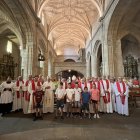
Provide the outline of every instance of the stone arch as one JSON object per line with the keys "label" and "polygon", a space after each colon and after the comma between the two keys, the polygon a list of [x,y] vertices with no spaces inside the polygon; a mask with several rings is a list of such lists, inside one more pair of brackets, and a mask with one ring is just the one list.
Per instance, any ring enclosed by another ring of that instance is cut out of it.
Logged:
{"label": "stone arch", "polygon": [[73,59],[65,59],[64,62],[75,62],[75,60]]}
{"label": "stone arch", "polygon": [[[34,40],[32,33],[33,35],[33,26],[30,24],[33,22],[30,22],[31,18],[30,16],[29,18],[29,15],[23,7],[26,7],[24,1],[21,1],[21,3],[18,1],[6,1],[5,3],[2,1],[0,1],[0,15],[1,15],[0,17],[4,19],[6,24],[8,24],[9,28],[12,28],[19,33],[22,39],[21,38],[22,42],[22,45],[23,49],[26,49],[27,46],[31,46],[27,44],[32,44],[29,42],[34,42],[33,38]],[[16,4],[16,8],[15,6]]]}
{"label": "stone arch", "polygon": [[87,52],[86,59],[87,60],[90,58],[91,54],[90,52]]}
{"label": "stone arch", "polygon": [[71,69],[71,67],[66,67],[68,68],[64,68],[56,69],[55,74],[55,75],[63,71],[66,71],[71,70],[76,71],[84,75],[85,75],[85,73],[82,69],[78,69],[74,67]]}
{"label": "stone arch", "polygon": [[22,36],[21,35],[15,27],[9,24],[5,24],[4,26],[0,27],[0,34],[6,30],[7,29],[8,29],[15,34],[19,41],[21,48],[22,50],[23,44]]}
{"label": "stone arch", "polygon": [[[123,1],[118,1],[118,3],[111,17],[108,28],[107,39],[108,43],[107,41],[109,52],[109,57],[110,71],[111,75],[116,76],[124,76],[123,63],[123,59],[121,47],[121,39],[128,34],[132,34],[134,36],[139,40],[140,33],[139,28],[140,30],[140,16],[139,14],[140,10],[140,6],[139,8],[140,1],[138,0],[133,1],[129,0],[128,1],[127,3]],[[134,5],[136,6],[131,6]],[[126,6],[123,6],[124,5]]]}
{"label": "stone arch", "polygon": [[130,34],[127,34],[121,38],[121,47],[122,51],[123,59],[129,54],[130,54],[136,58],[139,58],[140,54],[140,48],[139,41],[134,35]]}
{"label": "stone arch", "polygon": [[83,78],[84,76],[81,72],[73,70],[74,69],[70,70],[67,70],[66,68],[66,70],[58,72],[55,76],[55,78],[56,76],[58,80],[62,80],[60,79],[64,78],[68,81],[70,81],[68,82],[72,81],[72,77],[75,76],[78,78]]}
{"label": "stone arch", "polygon": [[[121,46],[122,58],[124,69],[124,75],[127,77],[135,77],[135,76],[139,77],[140,73],[140,66],[139,61],[138,61],[140,57],[139,58],[140,54],[140,43],[138,39],[133,35],[132,34],[129,34],[125,35],[125,36],[121,38]],[[133,63],[133,67],[131,67],[131,65],[129,64]],[[135,64],[133,60],[133,62],[132,63],[132,57],[134,61],[135,60]],[[128,59],[125,58],[129,58],[129,62]],[[128,62],[128,66],[127,64]]]}
{"label": "stone arch", "polygon": [[98,76],[102,76],[103,71],[102,64],[103,66],[102,61],[102,44],[100,40],[97,40],[95,43],[95,44],[92,51],[92,75],[93,77],[96,76],[94,77]]}
{"label": "stone arch", "polygon": [[[12,22],[16,29],[18,29],[20,33],[22,36],[23,42],[23,46],[24,44],[23,48],[26,48],[26,44],[29,44],[27,43],[33,41],[33,30],[32,26],[33,27],[30,23],[31,17],[29,17],[29,15],[24,8],[25,7],[27,6],[25,4],[22,0],[21,3],[18,1],[6,1],[5,3],[1,2],[2,7],[1,8],[6,16],[8,17],[10,22]],[[16,8],[15,6],[16,4]]]}
{"label": "stone arch", "polygon": [[95,43],[95,44],[92,51],[92,55],[95,55],[97,59],[97,56],[100,45],[102,45],[102,42],[99,40],[98,39]]}
{"label": "stone arch", "polygon": [[21,46],[23,47],[25,43],[25,38],[22,33],[23,32],[20,32],[19,28],[16,26],[14,21],[10,19],[9,15],[7,15],[5,11],[0,10],[0,19],[3,21],[1,25],[0,23],[0,32],[1,34],[4,30],[9,29],[16,35],[19,41]]}
{"label": "stone arch", "polygon": [[[15,32],[11,30],[6,26],[4,29],[3,27],[0,33],[0,40],[1,44],[0,48],[1,52],[0,54],[1,64],[2,64],[1,67],[0,76],[0,80],[4,80],[9,76],[14,80],[16,78],[20,75],[21,75],[21,53],[20,48],[21,50],[20,44],[21,46],[19,39],[15,33]],[[10,65],[6,64],[9,60],[12,61],[12,65]],[[2,59],[4,58],[5,55],[7,58],[6,60]],[[9,50],[9,45],[11,46]],[[3,64],[1,63],[3,62]]]}

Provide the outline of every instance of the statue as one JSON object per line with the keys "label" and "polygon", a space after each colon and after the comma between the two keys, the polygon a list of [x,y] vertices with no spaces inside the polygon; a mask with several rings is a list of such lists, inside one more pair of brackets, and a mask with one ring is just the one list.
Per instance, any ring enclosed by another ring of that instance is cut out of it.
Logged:
{"label": "statue", "polygon": [[138,60],[134,59],[134,57],[129,54],[128,57],[127,55],[124,61],[124,69],[125,77],[133,77],[138,76],[138,70],[137,61]]}

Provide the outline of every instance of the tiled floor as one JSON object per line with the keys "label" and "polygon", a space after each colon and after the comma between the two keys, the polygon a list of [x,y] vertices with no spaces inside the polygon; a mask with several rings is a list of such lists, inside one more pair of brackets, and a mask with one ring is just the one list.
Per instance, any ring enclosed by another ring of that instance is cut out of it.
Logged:
{"label": "tiled floor", "polygon": [[66,118],[63,120],[57,119],[59,120],[55,120],[53,114],[47,114],[44,118],[44,120],[39,120],[35,122],[32,121],[32,116],[30,115],[24,115],[21,113],[13,113],[9,114],[2,118],[0,118],[0,140],[54,140],[106,140],[140,140],[140,109],[136,109],[129,117],[120,116],[116,113],[112,114],[103,114],[100,119],[95,119],[91,120],[87,119],[89,118],[80,120],[79,118],[74,119],[72,118]]}

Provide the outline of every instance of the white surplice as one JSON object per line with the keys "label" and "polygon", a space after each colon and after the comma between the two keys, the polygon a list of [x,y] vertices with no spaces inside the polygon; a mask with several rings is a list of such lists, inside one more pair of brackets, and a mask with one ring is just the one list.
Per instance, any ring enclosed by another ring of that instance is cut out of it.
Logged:
{"label": "white surplice", "polygon": [[[46,92],[44,94],[43,109],[43,113],[47,113],[48,112],[53,113],[54,111],[54,94],[53,90],[55,89],[53,82],[51,80],[50,82],[46,81],[43,85],[42,87],[44,92]],[[51,87],[49,89],[45,88],[47,87]]]}
{"label": "white surplice", "polygon": [[38,82],[35,82],[34,80],[35,85],[35,89],[33,91],[33,86],[32,88],[33,85],[32,84],[33,80],[29,85],[28,87],[28,91],[30,95],[29,103],[28,108],[28,113],[34,113],[35,112],[33,98],[33,94],[37,89],[38,85],[39,82],[40,84],[41,86],[41,82],[36,81]]}
{"label": "white surplice", "polygon": [[[12,81],[11,83],[3,82],[1,85],[1,90],[0,88],[1,93],[0,100],[0,104],[5,104],[13,102],[13,91],[14,84]],[[12,91],[6,90],[5,91],[3,90],[7,88],[12,90]]]}
{"label": "white surplice", "polygon": [[[17,86],[17,82],[18,82],[17,80],[14,84],[14,93],[13,106],[13,111],[15,111],[19,109],[23,109],[23,101],[24,97],[23,96],[24,92],[23,88],[24,90],[24,85],[23,81],[19,81],[19,86]],[[19,97],[17,97],[17,92],[19,92]]]}
{"label": "white surplice", "polygon": [[25,99],[28,97],[29,98],[29,94],[30,94],[28,90],[29,85],[31,84],[31,80],[26,82],[28,83],[27,85],[25,81],[24,88],[24,96],[23,103],[24,101],[23,106],[23,112],[24,114],[28,114],[29,100],[29,99]]}
{"label": "white surplice", "polygon": [[117,112],[116,103],[116,97],[115,92],[114,83],[111,83],[111,90],[112,102],[113,111]]}
{"label": "white surplice", "polygon": [[[110,81],[108,81],[109,83],[109,87],[107,90],[107,84],[106,80],[102,80],[103,82],[103,86],[101,82],[101,84],[103,88],[102,88],[101,92],[101,96],[100,100],[101,106],[103,110],[103,112],[112,113],[113,113],[112,103],[111,90],[111,86]],[[104,103],[103,96],[107,96],[106,97],[108,96],[107,93],[104,92],[106,91],[108,91],[110,94],[110,102],[106,103]],[[104,90],[105,90],[105,91],[104,91]]]}
{"label": "white surplice", "polygon": [[[114,88],[115,88],[116,102],[117,110],[118,114],[124,115],[128,116],[129,114],[128,104],[129,90],[127,85],[125,83],[125,86],[126,90],[124,94],[125,96],[125,101],[123,105],[122,103],[120,95],[120,91],[119,93],[116,83],[115,82]],[[121,83],[119,83],[120,85],[121,92],[123,92],[123,84]]]}

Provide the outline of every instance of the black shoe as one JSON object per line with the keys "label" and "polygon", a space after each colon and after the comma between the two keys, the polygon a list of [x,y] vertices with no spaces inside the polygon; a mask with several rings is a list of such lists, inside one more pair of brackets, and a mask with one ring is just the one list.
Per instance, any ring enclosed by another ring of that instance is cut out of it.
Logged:
{"label": "black shoe", "polygon": [[61,117],[62,121],[64,118],[62,115]]}
{"label": "black shoe", "polygon": [[57,116],[53,117],[56,119],[57,119]]}

